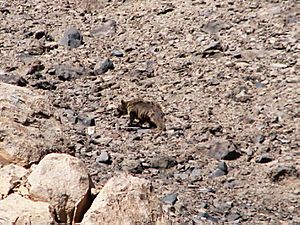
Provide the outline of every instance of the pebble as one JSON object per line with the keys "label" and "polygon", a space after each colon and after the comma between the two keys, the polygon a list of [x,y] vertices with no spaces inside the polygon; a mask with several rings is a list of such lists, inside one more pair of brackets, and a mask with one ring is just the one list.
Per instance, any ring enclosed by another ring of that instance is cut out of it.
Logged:
{"label": "pebble", "polygon": [[256,136],[254,141],[256,142],[254,143],[258,143],[262,144],[265,140],[265,136],[263,135],[258,135]]}
{"label": "pebble", "polygon": [[99,75],[105,73],[109,70],[113,70],[114,69],[114,65],[112,61],[109,59],[105,59],[104,61],[100,62],[96,65],[94,69],[94,73],[95,75]]}
{"label": "pebble", "polygon": [[161,201],[166,204],[173,205],[175,204],[178,199],[177,198],[178,194],[176,193],[172,193],[170,194],[169,194],[161,198]]}
{"label": "pebble", "polygon": [[104,151],[103,150],[97,158],[96,157],[96,162],[99,163],[110,164],[111,162],[111,158],[109,154],[107,153],[109,152]]}
{"label": "pebble", "polygon": [[[198,218],[202,220],[207,220],[212,222],[213,223],[217,223],[218,221],[218,219],[210,215],[206,212],[202,212],[198,214],[197,217]],[[201,223],[201,221],[197,221],[195,222],[199,222],[200,225]]]}
{"label": "pebble", "polygon": [[134,174],[141,174],[143,172],[144,168],[142,164],[139,160],[125,160],[122,162],[122,166],[123,170],[127,171]]}
{"label": "pebble", "polygon": [[214,170],[209,176],[209,177],[213,178],[222,176],[226,175],[226,173],[220,169],[218,168]]}
{"label": "pebble", "polygon": [[75,67],[68,65],[57,65],[52,72],[53,74],[54,72],[56,76],[57,74],[58,79],[62,81],[69,81],[73,79],[77,78],[86,73],[85,68],[81,67]]}
{"label": "pebble", "polygon": [[229,141],[225,141],[221,142],[217,142],[211,145],[210,150],[209,148],[208,154],[209,156],[215,158],[219,160],[234,160],[240,157],[241,155],[241,154],[238,150],[237,152],[237,148],[235,144]]}
{"label": "pebble", "polygon": [[232,222],[237,220],[242,217],[238,214],[236,213],[229,213],[226,217],[226,218],[228,222]]}
{"label": "pebble", "polygon": [[68,28],[67,28],[63,35],[63,36],[60,41],[60,44],[71,48],[76,48],[83,44],[83,38],[79,31],[75,28],[74,27],[70,27]]}
{"label": "pebble", "polygon": [[273,158],[267,154],[264,154],[260,156],[254,161],[257,163],[267,163],[273,161]]}
{"label": "pebble", "polygon": [[151,168],[162,169],[167,169],[173,167],[177,165],[177,162],[175,158],[171,157],[163,156],[164,157],[159,157],[151,159],[149,163],[149,165]]}
{"label": "pebble", "polygon": [[220,84],[220,81],[219,80],[215,78],[212,78],[207,80],[207,84],[211,86],[215,86]]}
{"label": "pebble", "polygon": [[118,50],[113,50],[112,52],[112,56],[121,57],[123,57],[124,56],[123,52],[122,52]]}
{"label": "pebble", "polygon": [[45,31],[41,30],[37,31],[36,30],[34,37],[36,39],[40,39],[44,37],[46,33]]}
{"label": "pebble", "polygon": [[95,126],[95,120],[93,116],[89,116],[84,114],[82,114],[78,115],[75,119],[75,124],[78,124],[89,127],[91,126]]}
{"label": "pebble", "polygon": [[223,171],[227,174],[228,172],[228,167],[226,163],[222,161],[222,162],[219,163],[217,168],[218,168]]}
{"label": "pebble", "polygon": [[190,174],[190,177],[192,180],[196,180],[201,179],[201,175],[202,173],[201,169],[195,168],[194,168]]}

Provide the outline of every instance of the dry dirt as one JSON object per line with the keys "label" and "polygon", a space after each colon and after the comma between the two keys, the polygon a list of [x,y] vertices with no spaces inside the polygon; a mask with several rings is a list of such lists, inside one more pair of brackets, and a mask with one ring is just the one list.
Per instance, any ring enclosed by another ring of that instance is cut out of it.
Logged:
{"label": "dry dirt", "polygon": [[[36,92],[48,96],[50,102],[57,108],[59,116],[71,141],[70,152],[84,161],[94,182],[100,187],[117,171],[125,170],[152,181],[155,192],[164,201],[174,224],[231,223],[300,224],[300,58],[300,4],[297,0],[283,1],[276,0],[246,1],[180,0],[176,1],[138,0],[120,1],[34,0],[2,1],[0,3],[0,77],[2,81],[28,87]],[[128,117],[115,117],[115,109],[122,99],[128,100],[134,97],[140,97],[160,103],[166,113],[167,131],[161,132],[152,129],[132,128],[127,127]],[[83,44],[76,48],[71,48],[60,45],[60,40],[70,25],[77,28],[83,36]],[[97,64],[108,58],[113,62],[115,68],[102,73],[95,73]],[[123,53],[122,57],[112,56],[114,49]]]}

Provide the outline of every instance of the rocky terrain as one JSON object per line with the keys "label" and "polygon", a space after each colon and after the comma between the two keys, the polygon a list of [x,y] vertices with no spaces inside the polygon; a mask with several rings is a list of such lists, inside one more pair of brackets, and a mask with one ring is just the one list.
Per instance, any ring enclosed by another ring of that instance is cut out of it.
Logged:
{"label": "rocky terrain", "polygon": [[[116,224],[188,224],[220,224],[224,223],[259,224],[300,224],[300,3],[296,0],[217,1],[209,0],[148,1],[136,0],[120,1],[92,0],[88,1],[68,0],[21,0],[0,2],[0,179],[0,224],[24,224],[33,218],[33,224],[49,223]],[[166,115],[166,131],[128,126],[128,117],[116,117],[116,108],[122,99],[128,100],[139,97],[160,103]],[[34,215],[23,214],[28,208],[14,208],[15,214],[8,213],[19,202],[27,206],[32,205]]]}

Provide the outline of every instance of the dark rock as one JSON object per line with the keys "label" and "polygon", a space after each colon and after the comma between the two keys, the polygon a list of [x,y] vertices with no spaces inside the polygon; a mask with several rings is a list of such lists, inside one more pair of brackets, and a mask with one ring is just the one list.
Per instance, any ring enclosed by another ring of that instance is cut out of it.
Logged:
{"label": "dark rock", "polygon": [[268,175],[273,182],[277,182],[282,180],[287,177],[300,177],[300,173],[294,166],[286,165],[278,165],[278,166],[271,168],[271,169],[268,173]]}
{"label": "dark rock", "polygon": [[229,213],[226,217],[226,218],[228,222],[232,222],[237,220],[241,218],[241,216],[239,214],[235,213]]}
{"label": "dark rock", "polygon": [[174,205],[176,203],[178,194],[174,193],[170,193],[172,194],[169,194],[161,198],[161,201],[165,204]]}
{"label": "dark rock", "polygon": [[221,142],[217,142],[211,146],[208,152],[208,155],[219,160],[234,160],[240,157],[241,155],[241,153],[237,151],[237,148],[235,144],[230,141],[223,141]]}
{"label": "dark rock", "polygon": [[257,163],[267,163],[273,161],[273,158],[266,154],[260,156],[254,161]]}
{"label": "dark rock", "polygon": [[[79,77],[86,73],[86,70],[82,67],[76,68],[78,67],[73,67],[69,65],[59,65],[55,67],[55,73],[57,76],[59,80],[63,81],[67,81],[78,78]],[[53,71],[52,72],[53,74]]]}
{"label": "dark rock", "polygon": [[66,46],[73,48],[76,48],[83,44],[83,38],[79,31],[75,28],[73,27],[69,27],[64,33],[62,39],[60,40],[60,44]]}
{"label": "dark rock", "polygon": [[122,52],[118,50],[113,50],[111,54],[113,55],[111,56],[122,57],[124,56],[123,52]]}
{"label": "dark rock", "polygon": [[47,73],[50,75],[55,75],[56,71],[55,68],[51,68],[49,69],[48,69]]}
{"label": "dark rock", "polygon": [[75,124],[79,124],[85,126],[95,126],[95,121],[94,117],[82,114],[81,114],[77,116],[75,120]]}
{"label": "dark rock", "polygon": [[177,165],[177,163],[176,159],[175,159],[171,157],[159,157],[157,158],[151,159],[149,163],[149,167],[151,168],[162,169],[167,169],[173,167]]}
{"label": "dark rock", "polygon": [[42,30],[38,30],[40,31],[36,31],[34,37],[35,39],[39,39],[43,38],[46,34],[46,32]]}
{"label": "dark rock", "polygon": [[101,25],[91,30],[90,33],[93,36],[103,35],[106,36],[111,35],[115,33],[116,31],[117,22],[114,20],[111,19],[107,21]]}
{"label": "dark rock", "polygon": [[[220,125],[213,125],[209,127],[208,126],[208,131],[212,134],[216,136],[220,136],[223,132],[223,127]],[[212,116],[213,114],[212,110],[213,109],[209,108],[208,113],[209,116]]]}
{"label": "dark rock", "polygon": [[42,81],[38,81],[32,85],[34,87],[38,89],[49,90],[56,90],[56,85],[46,80],[40,80]]}
{"label": "dark rock", "polygon": [[106,59],[102,62],[100,62],[95,66],[94,73],[95,75],[99,75],[104,73],[111,69],[112,70],[114,69],[114,65],[112,61],[110,59]]}
{"label": "dark rock", "polygon": [[24,38],[28,38],[33,36],[35,34],[33,33],[34,32],[28,31],[23,34],[24,36]]}
{"label": "dark rock", "polygon": [[98,163],[111,164],[111,158],[109,154],[105,151],[101,152],[99,156],[96,158],[96,162]]}

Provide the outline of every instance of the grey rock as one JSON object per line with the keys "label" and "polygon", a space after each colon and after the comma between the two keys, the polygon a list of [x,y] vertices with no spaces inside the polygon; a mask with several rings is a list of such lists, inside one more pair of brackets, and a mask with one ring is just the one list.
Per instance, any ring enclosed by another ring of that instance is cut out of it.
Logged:
{"label": "grey rock", "polygon": [[118,50],[113,50],[112,53],[113,56],[119,57],[123,57],[124,56],[123,52],[122,52]]}
{"label": "grey rock", "polygon": [[99,75],[105,73],[109,70],[113,70],[114,69],[114,65],[112,61],[109,59],[105,59],[104,61],[100,62],[96,65],[94,69],[94,73],[95,75]]}
{"label": "grey rock", "polygon": [[228,172],[228,167],[226,163],[222,161],[222,163],[221,161],[218,165],[218,168],[226,173]]}
{"label": "grey rock", "polygon": [[109,164],[111,163],[111,158],[109,154],[107,153],[109,152],[104,151],[102,152],[101,152],[99,156],[96,158],[96,162],[98,163],[102,163]]}
{"label": "grey rock", "polygon": [[169,194],[161,198],[161,201],[166,204],[173,205],[176,203],[178,194],[176,193],[172,193],[170,194]]}
{"label": "grey rock", "polygon": [[66,46],[73,48],[76,48],[83,44],[83,38],[79,31],[75,28],[74,27],[71,27],[67,28],[63,35],[62,39],[60,40],[60,44]]}
{"label": "grey rock", "polygon": [[80,114],[80,116],[79,114],[75,120],[75,124],[77,124],[85,126],[95,126],[95,120],[93,116],[86,115],[84,114]]}
{"label": "grey rock", "polygon": [[197,180],[201,180],[201,176],[202,172],[201,169],[197,168],[195,168],[191,171],[190,176],[190,177],[193,181]]}
{"label": "grey rock", "polygon": [[223,212],[223,213],[225,212],[229,212],[233,205],[232,202],[228,202],[220,201],[216,199],[213,203],[216,208],[217,209]]}
{"label": "grey rock", "polygon": [[257,158],[255,161],[257,163],[267,163],[273,161],[273,159],[270,155],[266,154],[264,154],[258,157]]}
{"label": "grey rock", "polygon": [[255,84],[256,88],[264,88],[265,86],[266,85],[260,82],[256,82]]}
{"label": "grey rock", "polygon": [[255,138],[254,142],[256,143],[260,143],[260,144],[264,142],[265,140],[265,136],[263,135],[257,135]]}
{"label": "grey rock", "polygon": [[224,162],[220,162],[215,170],[211,173],[209,177],[211,177],[211,178],[223,176],[228,174],[228,168],[226,163]]}
{"label": "grey rock", "polygon": [[241,218],[241,216],[237,213],[229,213],[226,217],[226,218],[228,222],[232,222],[237,220]]}
{"label": "grey rock", "polygon": [[207,80],[207,84],[211,86],[215,86],[220,84],[220,81],[219,80],[215,78],[212,78]]}
{"label": "grey rock", "polygon": [[175,179],[186,180],[188,179],[189,175],[186,173],[175,173],[174,176]]}
{"label": "grey rock", "polygon": [[210,150],[209,148],[208,154],[209,156],[215,158],[219,160],[234,160],[240,157],[241,155],[241,154],[237,149],[237,147],[233,142],[229,141],[223,141],[221,142],[217,142],[211,145]]}
{"label": "grey rock", "polygon": [[214,170],[209,176],[209,177],[214,178],[214,177],[218,177],[226,175],[226,173],[222,170],[218,168]]}

